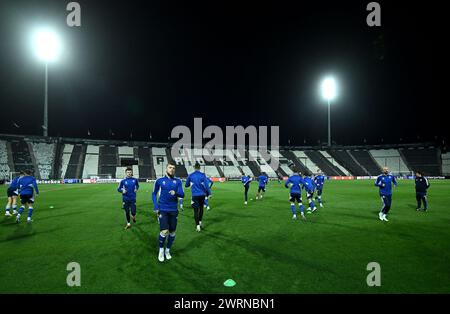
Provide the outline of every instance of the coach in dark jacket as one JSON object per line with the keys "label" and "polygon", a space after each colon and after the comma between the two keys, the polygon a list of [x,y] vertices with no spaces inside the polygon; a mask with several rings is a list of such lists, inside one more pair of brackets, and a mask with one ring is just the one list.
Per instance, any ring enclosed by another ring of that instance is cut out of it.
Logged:
{"label": "coach in dark jacket", "polygon": [[422,175],[424,174],[420,171],[416,171],[415,185],[416,193],[417,207],[417,211],[421,210],[421,203],[423,200],[424,207],[423,211],[426,211],[428,207],[427,196],[426,198],[427,191],[430,186],[429,182],[427,178]]}

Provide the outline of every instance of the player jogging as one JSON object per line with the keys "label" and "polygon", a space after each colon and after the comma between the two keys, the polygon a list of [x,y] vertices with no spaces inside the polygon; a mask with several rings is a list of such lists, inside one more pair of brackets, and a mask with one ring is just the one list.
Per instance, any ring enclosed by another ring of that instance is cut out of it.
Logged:
{"label": "player jogging", "polygon": [[[178,211],[177,207],[178,201],[178,197],[184,197],[184,193],[182,183],[180,179],[174,177],[175,171],[175,163],[169,162],[166,168],[166,175],[163,177],[156,180],[152,195],[152,199],[154,206],[154,211],[157,213],[160,226],[159,243],[159,249],[158,260],[162,263],[165,259],[170,260],[172,257],[170,253],[171,248],[175,239],[177,223]],[[165,241],[168,236],[167,246],[164,250]]]}
{"label": "player jogging", "polygon": [[130,167],[125,170],[126,174],[126,178],[121,180],[118,188],[118,192],[122,194],[123,209],[124,209],[127,223],[124,230],[131,228],[130,217],[130,212],[131,210],[131,215],[134,223],[136,223],[136,194],[139,188],[139,184],[137,179],[133,177],[133,171]]}
{"label": "player jogging", "polygon": [[315,198],[317,202],[318,202],[320,207],[323,207],[322,199],[321,198],[324,184],[325,178],[325,177],[319,168],[318,170],[317,168],[317,173],[313,180],[316,186],[316,194]]}
{"label": "player jogging", "polygon": [[[204,205],[205,205],[207,210],[210,210],[209,201],[212,196],[212,191],[211,194],[209,196],[205,196],[205,198]],[[210,190],[211,190],[214,183],[211,179],[207,177],[207,181],[209,184],[209,186]]]}
{"label": "player jogging", "polygon": [[268,176],[264,172],[258,177],[259,187],[258,185],[258,190],[256,196],[256,200],[258,199],[262,199],[263,195],[265,192],[265,188],[268,183]]}
{"label": "player jogging", "polygon": [[252,181],[252,178],[249,176],[245,176],[247,175],[243,174],[241,181],[244,187],[244,204],[247,205],[248,201],[248,193],[251,181]]}
{"label": "player jogging", "polygon": [[[10,216],[17,214],[17,197],[19,193],[19,189],[18,182],[20,177],[24,174],[22,170],[19,176],[14,178],[11,182],[7,190],[7,203],[5,209],[5,216]],[[10,211],[11,207],[13,209],[13,213],[11,214]]]}
{"label": "player jogging", "polygon": [[377,177],[375,182],[375,186],[379,187],[379,192],[381,199],[383,203],[383,207],[379,213],[379,219],[382,221],[388,221],[387,215],[390,210],[392,201],[392,185],[397,186],[397,183],[395,177],[389,173],[388,167],[383,167],[383,173]]}
{"label": "player jogging", "polygon": [[191,188],[192,199],[191,204],[194,211],[194,217],[196,225],[196,231],[199,232],[201,231],[202,223],[203,212],[205,197],[208,197],[211,193],[209,181],[205,174],[200,171],[200,164],[196,163],[194,166],[195,171],[189,175],[186,181],[185,186],[187,188]]}
{"label": "player jogging", "polygon": [[24,176],[20,177],[18,181],[19,193],[21,201],[21,206],[18,211],[16,218],[16,223],[20,223],[20,217],[24,210],[26,205],[28,208],[28,212],[27,223],[32,222],[31,216],[32,218],[34,199],[34,192],[36,192],[36,195],[39,195],[38,185],[37,187],[36,179],[31,175],[33,173],[29,170],[24,170]]}
{"label": "player jogging", "polygon": [[312,213],[313,212],[317,210],[317,209],[314,203],[313,198],[314,193],[316,186],[313,180],[310,176],[305,176],[303,179],[303,188],[304,188],[306,192],[306,196],[309,204],[308,211]]}
{"label": "player jogging", "polygon": [[285,183],[285,187],[288,188],[290,184],[290,197],[289,199],[293,216],[292,215],[292,219],[297,220],[295,201],[299,206],[299,208],[302,218],[305,219],[304,208],[303,203],[302,205],[301,191],[303,183],[303,179],[297,168],[293,165],[289,167],[293,170],[293,174],[289,177]]}

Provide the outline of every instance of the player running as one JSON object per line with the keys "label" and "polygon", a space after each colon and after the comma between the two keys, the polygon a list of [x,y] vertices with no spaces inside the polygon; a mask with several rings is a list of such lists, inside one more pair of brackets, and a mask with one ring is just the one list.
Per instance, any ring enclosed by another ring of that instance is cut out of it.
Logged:
{"label": "player running", "polygon": [[375,186],[379,187],[379,192],[381,199],[383,203],[383,207],[379,213],[379,219],[382,221],[388,221],[387,215],[390,210],[392,201],[392,185],[397,186],[397,183],[395,177],[389,173],[388,167],[383,167],[383,173],[377,177],[375,182]]}
{"label": "player running", "polygon": [[139,188],[139,184],[137,179],[133,177],[133,171],[130,167],[125,170],[126,174],[126,178],[120,181],[117,191],[122,194],[123,210],[124,208],[127,223],[124,230],[131,228],[130,217],[130,209],[131,211],[131,215],[134,223],[136,223],[136,194]]}
{"label": "player running", "polygon": [[297,220],[295,201],[299,205],[299,209],[302,217],[305,220],[304,207],[302,203],[301,192],[302,186],[304,183],[303,179],[297,168],[293,165],[289,167],[292,169],[293,173],[288,179],[285,183],[285,187],[288,188],[290,184],[290,199],[289,199],[293,216],[292,219]]}
{"label": "player running", "polygon": [[245,201],[244,204],[247,205],[248,201],[248,193],[251,181],[252,181],[252,178],[249,176],[245,176],[247,175],[243,174],[241,181],[244,187],[244,197]]}
{"label": "player running", "polygon": [[28,212],[27,223],[32,222],[31,216],[32,218],[34,199],[34,192],[36,192],[36,196],[39,195],[38,185],[37,187],[36,179],[31,175],[33,173],[29,170],[25,170],[24,175],[20,177],[18,181],[19,193],[21,201],[21,206],[18,211],[16,218],[16,223],[20,223],[20,217],[24,210],[26,205],[28,208]]}
{"label": "player running", "polygon": [[[20,175],[20,176],[14,178],[11,182],[7,190],[7,203],[5,209],[5,216],[11,216],[17,214],[17,197],[19,193],[19,189],[18,182],[20,177],[24,174],[21,170]],[[13,209],[13,213],[11,215],[10,211],[11,207]]]}
{"label": "player running", "polygon": [[265,188],[268,183],[268,177],[264,171],[258,178],[259,185],[258,187],[258,191],[256,195],[256,200],[261,199],[262,199],[263,195],[265,192]]}
{"label": "player running", "polygon": [[208,197],[211,193],[209,181],[205,174],[200,171],[200,164],[196,163],[194,166],[195,171],[189,175],[186,181],[185,186],[187,188],[191,187],[192,200],[191,203],[192,207],[194,210],[194,217],[196,225],[196,231],[199,232],[201,231],[202,223],[203,212],[205,197]]}
{"label": "player running", "polygon": [[[180,179],[174,177],[175,171],[175,163],[169,162],[166,168],[166,175],[163,177],[156,180],[152,195],[152,199],[154,206],[154,211],[157,213],[160,226],[159,243],[159,249],[158,260],[162,263],[165,259],[170,260],[172,257],[170,253],[171,248],[175,239],[177,223],[178,211],[177,207],[178,201],[178,197],[184,197],[184,193],[182,183]],[[168,237],[166,249],[164,249],[165,239]],[[159,194],[159,200],[158,197],[158,192]]]}
{"label": "player running", "polygon": [[[205,205],[207,210],[209,211],[210,210],[209,201],[209,200],[212,196],[212,191],[211,194],[209,196],[205,196],[205,198],[204,205]],[[207,179],[207,181],[209,185],[210,190],[211,190],[214,183],[210,178],[206,177]]]}
{"label": "player running", "polygon": [[316,186],[316,191],[317,193],[315,197],[316,201],[318,202],[320,207],[323,207],[323,205],[321,197],[323,189],[325,178],[325,177],[319,168],[318,170],[317,168],[317,173],[313,180]]}
{"label": "player running", "polygon": [[306,192],[306,196],[309,204],[309,206],[307,210],[312,213],[313,212],[317,210],[317,209],[314,203],[313,198],[314,193],[316,186],[311,176],[305,176],[303,179],[303,188],[304,188]]}

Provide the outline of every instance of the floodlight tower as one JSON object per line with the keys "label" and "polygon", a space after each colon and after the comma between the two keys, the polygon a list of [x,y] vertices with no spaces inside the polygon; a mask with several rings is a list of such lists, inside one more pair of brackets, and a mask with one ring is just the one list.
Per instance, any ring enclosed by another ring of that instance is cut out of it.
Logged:
{"label": "floodlight tower", "polygon": [[61,44],[59,38],[56,33],[52,30],[47,28],[43,28],[35,31],[33,38],[33,47],[37,57],[45,63],[45,85],[44,108],[44,115],[43,132],[43,136],[48,136],[48,63],[55,61],[58,57],[61,49]]}
{"label": "floodlight tower", "polygon": [[328,106],[328,146],[331,147],[331,112],[330,108],[331,100],[333,100],[336,96],[336,84],[334,78],[330,77],[328,77],[323,80],[321,85],[322,97],[327,100]]}

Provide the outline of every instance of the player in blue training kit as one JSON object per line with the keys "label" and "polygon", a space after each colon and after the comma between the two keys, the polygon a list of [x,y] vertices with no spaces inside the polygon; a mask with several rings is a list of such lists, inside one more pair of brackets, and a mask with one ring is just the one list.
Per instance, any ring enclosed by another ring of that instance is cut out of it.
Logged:
{"label": "player in blue training kit", "polygon": [[194,216],[196,227],[197,232],[201,232],[203,212],[205,197],[208,197],[211,193],[209,181],[205,174],[200,171],[200,164],[196,163],[194,166],[195,171],[189,175],[186,181],[185,186],[187,188],[191,187],[192,200],[191,203],[192,207],[194,210]]}
{"label": "player in blue training kit", "polygon": [[318,202],[320,207],[323,207],[322,200],[321,198],[324,184],[325,178],[325,176],[321,173],[320,169],[317,169],[317,173],[315,177],[314,178],[314,182],[316,186],[316,193],[317,193],[315,197],[316,201]]}
{"label": "player in blue training kit", "polygon": [[26,205],[28,207],[28,213],[27,222],[31,222],[32,213],[33,213],[34,196],[34,192],[36,192],[36,195],[39,195],[39,192],[36,180],[31,174],[31,170],[24,170],[24,176],[20,177],[18,181],[19,193],[21,201],[21,206],[18,211],[16,219],[16,223],[20,223],[20,217],[24,210]]}
{"label": "player in blue training kit", "polygon": [[127,223],[125,229],[131,228],[130,217],[130,212],[131,210],[131,215],[134,223],[136,223],[136,193],[139,188],[139,184],[137,179],[133,177],[133,172],[131,168],[127,168],[125,171],[127,177],[120,181],[119,187],[117,189],[119,193],[122,193],[123,209],[125,210],[125,214]]}
{"label": "player in blue training kit", "polygon": [[244,204],[247,205],[248,201],[248,193],[251,181],[252,181],[252,178],[249,176],[245,176],[247,175],[243,174],[241,181],[244,187],[244,200],[245,200]]}
{"label": "player in blue training kit", "polygon": [[[154,206],[154,211],[157,213],[160,226],[159,243],[159,250],[158,259],[161,263],[165,259],[170,260],[172,257],[170,253],[171,248],[175,239],[178,213],[177,205],[178,205],[178,197],[184,198],[184,193],[182,183],[180,179],[174,177],[175,171],[175,163],[169,162],[166,168],[166,175],[163,177],[156,180],[152,195],[152,199]],[[168,237],[166,249],[164,249],[165,240]]]}
{"label": "player in blue training kit", "polygon": [[387,215],[391,207],[392,199],[392,185],[397,186],[397,183],[395,177],[389,173],[388,167],[383,167],[383,174],[378,176],[375,182],[375,186],[379,187],[379,192],[381,199],[383,203],[383,207],[379,214],[379,219],[382,221],[388,221]]}
{"label": "player in blue training kit", "polygon": [[268,183],[268,176],[265,174],[267,173],[262,173],[258,178],[259,185],[258,187],[258,191],[256,195],[256,200],[261,199],[262,199],[263,195],[264,192],[265,194],[265,188]]}
{"label": "player in blue training kit", "polygon": [[313,198],[314,193],[316,186],[313,179],[311,177],[307,176],[306,175],[303,179],[303,188],[305,189],[306,193],[306,195],[309,205],[308,211],[312,213],[313,212],[317,210],[317,209],[314,203]]}
{"label": "player in blue training kit", "polygon": [[301,175],[296,168],[292,166],[291,169],[292,169],[294,173],[289,177],[285,183],[285,187],[288,188],[290,184],[290,198],[289,200],[291,204],[291,208],[293,216],[292,219],[297,219],[295,202],[297,202],[298,203],[300,212],[303,219],[305,219],[304,208],[303,204],[302,203],[301,191],[303,183],[303,179]]}
{"label": "player in blue training kit", "polygon": [[7,190],[7,203],[5,209],[5,216],[13,216],[10,212],[11,207],[13,210],[13,215],[17,214],[17,197],[19,193],[19,189],[18,182],[20,177],[24,175],[23,171],[21,171],[19,176],[14,178],[11,182]]}
{"label": "player in blue training kit", "polygon": [[[207,210],[210,210],[209,201],[209,200],[212,196],[212,191],[211,194],[209,196],[205,196],[205,198],[204,205],[205,205]],[[211,190],[214,183],[211,179],[207,177],[207,182],[208,180],[210,190]]]}

